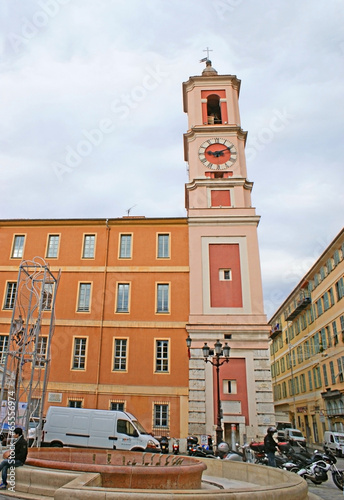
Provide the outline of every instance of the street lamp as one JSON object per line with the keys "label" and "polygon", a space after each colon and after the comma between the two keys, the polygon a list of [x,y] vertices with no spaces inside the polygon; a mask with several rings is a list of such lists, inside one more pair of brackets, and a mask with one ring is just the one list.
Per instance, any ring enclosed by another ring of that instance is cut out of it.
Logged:
{"label": "street lamp", "polygon": [[[229,362],[230,352],[230,347],[226,341],[223,347],[221,343],[218,339],[214,345],[214,349],[210,349],[207,343],[204,343],[202,349],[204,360],[206,363],[208,362],[216,368],[217,390],[217,415],[216,438],[216,444],[218,445],[222,442],[223,438],[222,419],[222,413],[220,395],[220,389],[219,370],[222,365]],[[191,347],[191,339],[189,335],[186,341],[188,349]],[[209,355],[213,357],[213,360],[209,359]],[[220,360],[221,356],[224,359]]]}

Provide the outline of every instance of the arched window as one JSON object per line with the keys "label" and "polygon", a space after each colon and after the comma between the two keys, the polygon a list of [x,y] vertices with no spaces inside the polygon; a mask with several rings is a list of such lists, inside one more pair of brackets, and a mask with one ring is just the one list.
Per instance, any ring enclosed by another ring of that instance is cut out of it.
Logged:
{"label": "arched window", "polygon": [[207,109],[208,123],[211,124],[220,124],[222,123],[221,112],[220,102],[220,98],[217,94],[212,94],[207,97]]}

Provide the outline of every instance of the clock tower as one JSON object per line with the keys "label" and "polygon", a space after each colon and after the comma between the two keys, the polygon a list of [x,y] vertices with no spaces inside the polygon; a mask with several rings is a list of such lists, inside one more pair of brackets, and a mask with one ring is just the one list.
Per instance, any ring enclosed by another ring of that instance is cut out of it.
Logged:
{"label": "clock tower", "polygon": [[245,156],[245,146],[247,134],[241,127],[238,101],[241,81],[232,75],[219,75],[208,59],[202,75],[191,77],[183,85],[184,110],[188,116],[188,130],[184,135],[184,149],[185,159],[188,163],[189,180],[186,186],[186,203],[189,231],[190,291],[190,314],[187,330],[192,341],[189,370],[189,433],[197,435],[214,434],[215,427],[214,422],[218,422],[217,381],[216,371],[210,363],[204,363],[202,347],[206,341],[210,349],[218,339],[223,345],[226,341],[232,349],[229,362],[222,365],[219,371],[219,388],[223,435],[225,441],[234,441],[254,438],[266,434],[266,427],[274,422],[268,347],[269,328],[264,312],[257,232],[259,217],[251,203],[251,194],[253,183],[248,180]]}

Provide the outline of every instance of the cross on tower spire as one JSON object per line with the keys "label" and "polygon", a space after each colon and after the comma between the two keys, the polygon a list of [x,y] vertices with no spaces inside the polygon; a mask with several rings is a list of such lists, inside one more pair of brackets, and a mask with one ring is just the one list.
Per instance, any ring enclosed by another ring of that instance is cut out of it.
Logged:
{"label": "cross on tower spire", "polygon": [[207,48],[203,50],[203,52],[207,52],[207,57],[204,58],[200,60],[200,62],[204,62],[209,60],[209,52],[213,51],[211,48],[210,50],[208,46]]}

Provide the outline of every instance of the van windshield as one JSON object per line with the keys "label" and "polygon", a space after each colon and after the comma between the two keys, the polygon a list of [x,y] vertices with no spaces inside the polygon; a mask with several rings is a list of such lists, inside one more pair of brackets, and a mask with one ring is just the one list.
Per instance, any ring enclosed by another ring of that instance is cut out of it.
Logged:
{"label": "van windshield", "polygon": [[303,438],[303,436],[301,432],[299,431],[291,431],[290,434],[294,437],[299,437]]}
{"label": "van windshield", "polygon": [[137,420],[133,420],[133,422],[135,425],[140,434],[148,434],[148,433],[144,428],[141,423]]}

